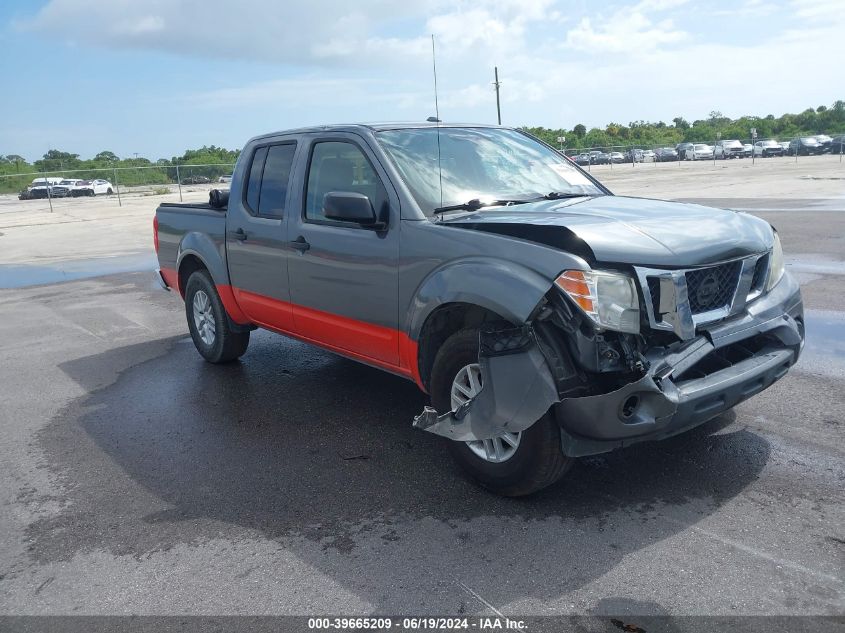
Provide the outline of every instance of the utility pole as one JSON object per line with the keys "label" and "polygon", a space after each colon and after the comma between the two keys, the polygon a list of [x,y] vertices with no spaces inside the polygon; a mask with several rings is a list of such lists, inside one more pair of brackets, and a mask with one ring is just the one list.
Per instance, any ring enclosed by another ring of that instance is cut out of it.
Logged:
{"label": "utility pole", "polygon": [[498,76],[498,68],[494,66],[494,75],[495,79],[494,84],[496,95],[497,115],[498,119],[498,123],[500,126],[502,122],[501,118],[500,99],[500,84]]}

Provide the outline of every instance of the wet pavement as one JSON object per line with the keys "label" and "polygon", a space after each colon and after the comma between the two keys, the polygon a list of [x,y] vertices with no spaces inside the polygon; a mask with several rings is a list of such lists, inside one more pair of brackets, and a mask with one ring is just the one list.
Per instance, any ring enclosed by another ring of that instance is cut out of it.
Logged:
{"label": "wet pavement", "polygon": [[44,265],[31,264],[23,265],[8,265],[0,264],[0,289],[19,288],[40,285],[53,284],[75,280],[127,272],[150,270],[157,267],[157,260],[154,253],[144,252],[130,255],[62,261]]}
{"label": "wet pavement", "polygon": [[807,343],[802,360],[782,381],[721,417],[680,437],[581,460],[561,484],[525,500],[495,498],[466,480],[448,458],[441,439],[410,428],[425,399],[410,382],[267,332],[256,332],[241,362],[213,367],[200,359],[187,335],[182,304],[175,295],[155,290],[149,273],[127,273],[0,291],[0,418],[0,613],[294,613],[539,614],[639,613],[708,614],[842,614],[845,610],[845,344],[842,264],[834,251],[841,232],[826,241],[811,236],[819,228],[785,220],[784,243],[811,244],[789,260],[792,269],[805,276]]}

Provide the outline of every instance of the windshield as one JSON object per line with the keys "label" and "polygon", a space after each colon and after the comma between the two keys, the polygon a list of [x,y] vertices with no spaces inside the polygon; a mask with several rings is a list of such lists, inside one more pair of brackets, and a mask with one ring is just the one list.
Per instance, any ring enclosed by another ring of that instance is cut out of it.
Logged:
{"label": "windshield", "polygon": [[474,199],[517,200],[534,198],[553,192],[564,194],[603,195],[602,191],[562,155],[525,135],[513,130],[494,128],[439,128],[440,166],[438,170],[438,128],[426,128],[390,130],[377,133],[378,140],[392,159],[422,211],[431,216],[436,208],[462,204]]}

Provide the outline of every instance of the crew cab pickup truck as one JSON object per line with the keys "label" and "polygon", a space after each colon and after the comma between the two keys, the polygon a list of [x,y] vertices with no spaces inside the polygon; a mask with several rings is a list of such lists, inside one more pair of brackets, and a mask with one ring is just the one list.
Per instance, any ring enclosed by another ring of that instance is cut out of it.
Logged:
{"label": "crew cab pickup truck", "polygon": [[314,127],[258,136],[247,142],[236,165],[229,192],[212,191],[213,204],[161,204],[153,224],[161,283],[184,297],[188,328],[199,353],[212,364],[233,361],[246,353],[252,329],[262,328],[308,342],[415,382],[432,402],[410,424],[448,439],[447,448],[471,477],[498,494],[529,494],[560,479],[575,459],[681,433],[716,416],[776,382],[797,360],[804,344],[803,305],[797,282],[786,270],[779,237],[767,222],[747,214],[695,205],[617,196],[557,151],[521,131],[500,127],[426,123]]}

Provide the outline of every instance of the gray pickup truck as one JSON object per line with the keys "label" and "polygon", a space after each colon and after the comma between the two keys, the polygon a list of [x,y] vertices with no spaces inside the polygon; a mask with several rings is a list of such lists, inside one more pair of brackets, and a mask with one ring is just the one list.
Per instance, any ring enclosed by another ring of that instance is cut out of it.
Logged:
{"label": "gray pickup truck", "polygon": [[767,222],[746,214],[694,205],[616,196],[557,151],[521,131],[496,126],[430,124],[326,126],[268,134],[250,139],[239,158],[228,194],[216,192],[210,204],[161,204],[153,226],[162,284],[182,294],[191,336],[201,356],[213,363],[232,361],[246,353],[251,330],[259,327],[293,337],[414,381],[432,401],[411,423],[417,428],[449,439],[448,449],[465,470],[486,488],[508,496],[528,494],[559,480],[576,458],[678,434],[710,419],[775,383],[797,361],[804,342],[803,305],[797,282],[785,270],[779,236]]}

